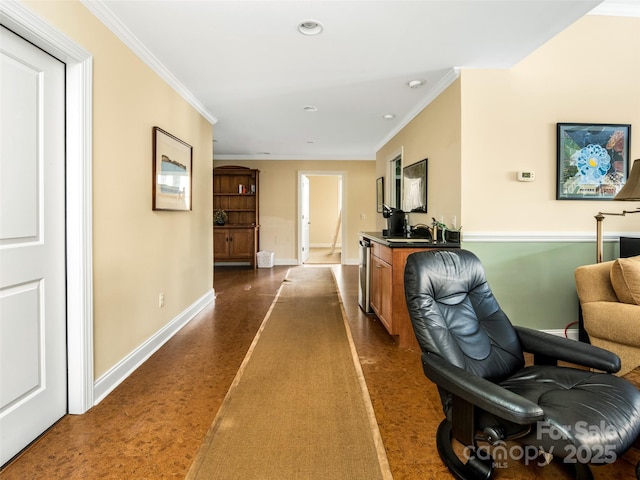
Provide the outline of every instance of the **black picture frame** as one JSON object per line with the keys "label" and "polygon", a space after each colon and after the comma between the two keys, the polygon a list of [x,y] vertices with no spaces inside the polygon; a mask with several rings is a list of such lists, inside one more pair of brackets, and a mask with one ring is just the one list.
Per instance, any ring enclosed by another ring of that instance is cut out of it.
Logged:
{"label": "black picture frame", "polygon": [[406,212],[427,212],[428,159],[424,159],[420,161],[403,168],[403,200],[402,209]]}
{"label": "black picture frame", "polygon": [[630,168],[629,154],[630,148],[631,124],[557,123],[557,173],[556,200],[612,200],[626,182]]}
{"label": "black picture frame", "polygon": [[377,212],[380,213],[383,211],[384,197],[384,177],[379,177],[376,181],[376,194]]}

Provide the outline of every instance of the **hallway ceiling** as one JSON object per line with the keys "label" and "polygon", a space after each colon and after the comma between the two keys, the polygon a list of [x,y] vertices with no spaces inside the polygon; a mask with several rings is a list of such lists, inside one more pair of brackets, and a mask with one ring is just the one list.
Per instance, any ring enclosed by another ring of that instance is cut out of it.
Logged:
{"label": "hallway ceiling", "polygon": [[[457,77],[459,68],[509,68],[600,4],[602,0],[382,0],[376,1],[248,0],[83,0],[87,6],[214,124],[214,158],[327,159],[374,159],[377,150]],[[305,36],[296,30],[300,21],[315,20],[324,26],[321,35]],[[423,80],[423,87],[409,88],[408,81]],[[316,112],[305,111],[308,106],[318,107]],[[396,115],[391,121],[382,117],[386,114]]]}

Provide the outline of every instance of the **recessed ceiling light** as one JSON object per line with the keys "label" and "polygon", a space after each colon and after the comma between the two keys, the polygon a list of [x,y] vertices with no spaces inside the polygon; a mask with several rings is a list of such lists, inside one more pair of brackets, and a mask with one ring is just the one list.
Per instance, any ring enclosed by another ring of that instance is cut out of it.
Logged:
{"label": "recessed ceiling light", "polygon": [[382,116],[384,117],[383,118],[387,120],[390,120],[395,118],[395,114],[386,114]]}
{"label": "recessed ceiling light", "polygon": [[318,111],[318,108],[314,106],[307,106],[303,107],[303,110],[309,112],[314,112]]}
{"label": "recessed ceiling light", "polygon": [[314,20],[304,20],[298,24],[297,28],[299,32],[305,35],[311,36],[320,34],[323,30],[322,24]]}
{"label": "recessed ceiling light", "polygon": [[420,80],[411,80],[413,81],[409,81],[407,85],[411,88],[416,88],[421,87],[424,83],[424,81]]}

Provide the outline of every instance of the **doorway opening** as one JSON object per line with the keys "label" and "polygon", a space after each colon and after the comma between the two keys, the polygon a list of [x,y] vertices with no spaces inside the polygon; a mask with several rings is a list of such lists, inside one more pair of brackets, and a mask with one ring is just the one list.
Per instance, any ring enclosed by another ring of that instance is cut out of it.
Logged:
{"label": "doorway opening", "polygon": [[389,189],[390,187],[390,192],[388,204],[391,207],[401,209],[402,205],[401,197],[402,193],[402,154],[401,152],[390,161],[390,173],[389,178],[391,179]]}
{"label": "doorway opening", "polygon": [[344,196],[343,192],[344,176],[343,172],[299,172],[299,178],[298,264],[343,264],[344,226]]}

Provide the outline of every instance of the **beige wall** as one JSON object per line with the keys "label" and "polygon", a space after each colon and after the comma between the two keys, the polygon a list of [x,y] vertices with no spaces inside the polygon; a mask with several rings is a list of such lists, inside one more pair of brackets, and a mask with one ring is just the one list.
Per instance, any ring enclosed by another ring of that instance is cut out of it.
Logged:
{"label": "beige wall", "polygon": [[[462,223],[468,232],[581,232],[595,233],[594,215],[599,211],[619,211],[640,205],[630,202],[556,200],[556,123],[613,123],[632,124],[631,159],[640,158],[640,18],[586,16],[557,36],[510,70],[464,70],[461,75],[462,119]],[[640,232],[640,218],[606,217],[607,232]],[[536,175],[535,183],[516,182],[517,170],[534,170]]]}
{"label": "beige wall", "polygon": [[213,166],[236,165],[260,169],[259,209],[260,217],[260,249],[275,252],[275,264],[296,264],[298,260],[298,176],[300,172],[311,174],[321,172],[344,173],[345,230],[346,240],[343,249],[343,262],[353,264],[358,263],[358,232],[375,230],[375,219],[376,215],[375,196],[376,161],[335,161],[331,160],[309,161],[265,160],[235,160],[231,161],[215,160]]}
{"label": "beige wall", "polygon": [[[346,244],[343,249],[347,263],[357,263],[357,232],[384,228],[384,220],[375,210],[375,178],[387,174],[389,157],[403,148],[405,166],[429,157],[428,214],[412,216],[411,223],[426,222],[433,216],[442,216],[447,224],[455,214],[466,232],[584,232],[592,232],[595,211],[638,207],[638,203],[555,201],[555,122],[611,122],[632,124],[632,159],[640,156],[640,18],[585,17],[510,70],[468,70],[377,153],[376,162],[336,161],[250,161],[216,162],[216,166],[233,163],[261,169],[261,249],[276,252],[276,262],[297,261],[298,171],[345,172]],[[146,66],[78,1],[23,2],[24,4],[94,55],[93,116],[94,359],[95,377],[99,378],[211,288],[212,242],[211,147],[213,134],[210,124]],[[152,212],[151,207],[151,130],[156,125],[194,146],[193,212]],[[639,232],[638,219],[606,217],[608,231]],[[537,177],[534,183],[517,183],[514,178],[518,169],[534,169]],[[158,292],[165,292],[165,308],[158,309]]]}
{"label": "beige wall", "polygon": [[[460,81],[458,80],[451,85],[385,145],[377,153],[377,176],[385,176],[385,198],[389,198],[389,163],[401,150],[403,155],[402,162],[403,167],[413,164],[425,158],[428,158],[427,214],[411,213],[409,219],[411,226],[420,223],[431,223],[431,218],[443,219],[446,224],[450,225],[453,216],[457,217],[457,223],[460,223],[461,198],[460,183],[461,170]],[[377,225],[378,230],[386,227],[386,221],[378,214]]]}
{"label": "beige wall", "polygon": [[[309,238],[311,247],[315,246],[324,247],[332,245],[338,224],[340,211],[339,196],[339,176],[309,176],[310,218]],[[337,245],[341,244],[341,232],[337,232]]]}
{"label": "beige wall", "polygon": [[[211,289],[212,273],[212,197],[211,193],[212,129],[210,124],[125,46],[78,1],[23,2],[23,3],[93,55],[93,187],[94,361],[95,379],[100,377]],[[193,146],[193,210],[189,212],[170,212],[152,211],[151,200],[152,170],[152,126],[158,126]],[[159,292],[165,292],[165,307],[158,308]]]}
{"label": "beige wall", "polygon": [[[618,204],[607,201],[556,201],[556,123],[631,123],[631,160],[640,157],[640,18],[587,16],[557,36],[510,70],[462,70],[460,77],[382,148],[377,153],[377,174],[385,176],[388,196],[388,162],[400,149],[404,152],[403,167],[428,157],[428,215],[412,214],[411,223],[442,217],[448,225],[455,214],[465,233],[576,233],[595,233],[594,215],[599,211],[634,209],[639,203]],[[640,232],[640,221],[631,217],[606,217],[606,229],[610,232]],[[518,182],[515,177],[518,170],[533,170],[537,179],[533,183]],[[384,222],[379,217],[377,227],[384,228]]]}
{"label": "beige wall", "polygon": [[[556,201],[556,123],[613,123],[632,124],[631,159],[640,158],[640,18],[588,16],[580,20],[509,70],[462,70],[460,77],[377,153],[377,172],[388,177],[388,159],[404,146],[404,165],[429,157],[429,217],[443,215],[446,224],[456,212],[463,229],[463,246],[475,252],[482,261],[493,290],[502,307],[515,324],[564,333],[566,328],[579,319],[573,272],[577,266],[595,262],[595,215],[599,210],[616,212],[640,206],[639,202],[581,201]],[[640,234],[640,219],[637,214],[624,217],[605,217],[605,232],[615,238],[615,233]],[[531,183],[517,182],[517,170],[534,170],[537,179]],[[617,244],[605,243],[605,259],[615,257]]]}

